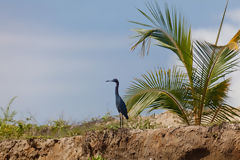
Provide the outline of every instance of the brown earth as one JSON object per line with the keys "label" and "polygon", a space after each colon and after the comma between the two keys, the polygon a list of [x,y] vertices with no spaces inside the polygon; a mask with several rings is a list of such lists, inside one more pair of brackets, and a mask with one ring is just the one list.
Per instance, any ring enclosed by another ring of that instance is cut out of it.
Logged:
{"label": "brown earth", "polygon": [[240,124],[230,124],[224,123],[217,126],[207,127],[197,126],[161,128],[157,129],[141,130],[131,130],[125,129],[111,130],[107,130],[95,132],[90,132],[83,136],[79,136],[57,139],[36,139],[22,140],[0,141],[0,160],[10,160],[23,159],[27,160],[31,159],[48,160],[84,160],[96,155],[100,155],[106,159],[114,160],[197,160],[240,160]]}

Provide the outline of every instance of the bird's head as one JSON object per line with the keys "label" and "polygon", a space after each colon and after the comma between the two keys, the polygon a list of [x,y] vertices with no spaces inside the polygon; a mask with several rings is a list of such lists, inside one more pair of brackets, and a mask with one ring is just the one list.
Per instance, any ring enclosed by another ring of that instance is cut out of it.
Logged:
{"label": "bird's head", "polygon": [[107,82],[114,82],[118,84],[119,83],[118,79],[114,78],[116,79],[110,80],[105,81]]}

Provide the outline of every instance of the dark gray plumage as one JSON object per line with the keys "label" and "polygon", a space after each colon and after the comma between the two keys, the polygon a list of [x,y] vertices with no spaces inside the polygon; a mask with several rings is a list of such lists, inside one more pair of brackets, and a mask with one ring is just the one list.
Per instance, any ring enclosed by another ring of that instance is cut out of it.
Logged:
{"label": "dark gray plumage", "polygon": [[123,124],[123,120],[122,115],[127,119],[128,119],[127,109],[125,104],[121,97],[120,96],[118,90],[119,86],[119,82],[118,79],[114,79],[112,80],[108,80],[105,82],[115,82],[116,84],[115,90],[116,102],[116,106],[118,111],[120,115],[120,126],[121,128]]}

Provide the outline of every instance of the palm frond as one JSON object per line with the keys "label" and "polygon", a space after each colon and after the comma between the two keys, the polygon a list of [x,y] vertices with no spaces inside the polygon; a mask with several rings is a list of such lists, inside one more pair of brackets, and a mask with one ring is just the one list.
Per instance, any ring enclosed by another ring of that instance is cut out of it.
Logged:
{"label": "palm frond", "polygon": [[239,61],[239,56],[238,58],[239,51],[237,50],[231,50],[227,47],[218,47],[206,42],[202,42],[196,41],[194,48],[195,54],[194,58],[194,62],[196,66],[196,76],[201,77],[200,79],[204,86],[202,87],[210,87],[216,83],[214,82],[218,82],[218,80],[235,71],[236,71]]}
{"label": "palm frond", "polygon": [[217,84],[211,88],[209,88],[206,96],[205,103],[205,108],[210,108],[207,106],[221,106],[224,101],[227,97],[227,94],[229,90],[230,83],[230,79],[231,78],[227,79]]}
{"label": "palm frond", "polygon": [[199,78],[195,78],[199,80],[197,83],[195,81],[195,90],[201,91],[197,94],[199,94],[201,98],[199,106],[199,116],[201,121],[201,114],[203,110],[206,99],[206,95],[208,94],[208,90],[219,83],[219,80],[229,74],[236,70],[237,65],[238,67],[239,59],[238,54],[238,50],[230,50],[228,46],[218,47],[209,43],[205,42],[196,41],[196,42],[194,46],[194,63],[196,66],[196,76]]}
{"label": "palm frond", "polygon": [[224,11],[220,25],[217,36],[216,40],[215,45],[217,45],[220,35],[222,27],[224,20],[226,12],[228,6],[229,0],[227,0]]}
{"label": "palm frond", "polygon": [[149,108],[151,110],[160,108],[164,108],[170,110],[175,113],[179,115],[187,124],[188,122],[189,124],[184,105],[187,104],[181,100],[187,99],[187,89],[185,88],[186,80],[186,75],[179,70],[175,67],[171,70],[166,71],[162,69],[156,70],[147,74],[142,75],[142,79],[135,79],[135,80],[128,89],[126,99],[127,97],[127,107],[129,111],[129,116],[135,116],[141,113],[144,109]]}
{"label": "palm frond", "polygon": [[131,49],[134,50],[138,45],[142,44],[142,50],[141,54],[144,56],[148,51],[149,47],[144,46],[150,44],[145,42],[152,39],[156,40],[157,44],[162,47],[167,48],[173,51],[179,58],[186,68],[188,73],[188,76],[191,77],[192,71],[192,50],[191,31],[190,27],[186,25],[184,18],[173,9],[172,12],[166,5],[164,14],[157,3],[154,5],[148,2],[147,6],[149,13],[150,11],[150,16],[146,13],[139,9],[138,8],[139,12],[152,24],[146,24],[138,22],[130,21],[131,22],[143,26],[150,28],[151,29],[136,29],[137,35],[141,38],[133,45]]}
{"label": "palm frond", "polygon": [[223,105],[215,107],[210,108],[210,110],[206,112],[204,112],[202,119],[202,124],[210,124],[214,123],[229,122],[235,120],[236,118],[240,118],[240,114],[239,116],[240,110],[227,104],[223,104]]}

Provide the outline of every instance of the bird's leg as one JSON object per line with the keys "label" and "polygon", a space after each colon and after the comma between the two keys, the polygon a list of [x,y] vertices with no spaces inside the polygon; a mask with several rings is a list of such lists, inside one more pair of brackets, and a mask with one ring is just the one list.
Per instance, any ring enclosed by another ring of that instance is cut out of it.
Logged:
{"label": "bird's leg", "polygon": [[121,123],[122,120],[121,113],[119,113],[120,123],[120,128],[122,128]]}
{"label": "bird's leg", "polygon": [[123,114],[121,114],[122,118],[122,126],[123,128],[123,123],[124,117],[123,119]]}
{"label": "bird's leg", "polygon": [[121,112],[121,129],[123,126],[123,116]]}
{"label": "bird's leg", "polygon": [[123,114],[121,112],[121,128],[123,128]]}

